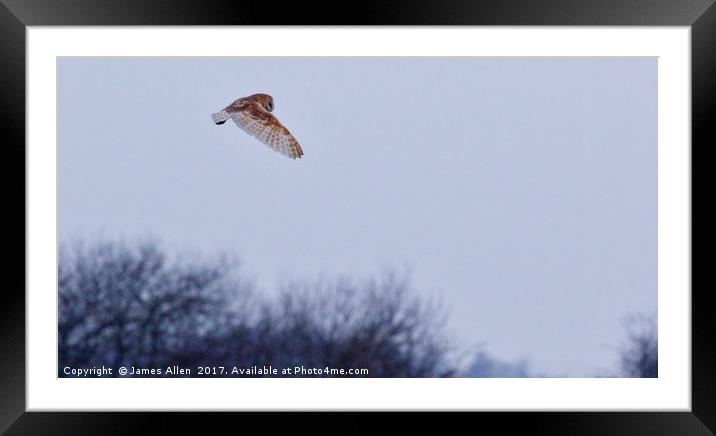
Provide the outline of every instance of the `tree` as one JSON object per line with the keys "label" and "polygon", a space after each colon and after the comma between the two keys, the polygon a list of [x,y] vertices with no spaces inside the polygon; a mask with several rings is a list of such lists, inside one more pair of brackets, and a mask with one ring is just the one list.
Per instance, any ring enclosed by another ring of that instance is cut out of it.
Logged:
{"label": "tree", "polygon": [[627,377],[654,378],[658,377],[658,338],[656,316],[637,315],[632,317],[627,320],[627,342],[622,352],[621,359],[622,370]]}
{"label": "tree", "polygon": [[229,312],[225,301],[230,294],[234,298],[245,296],[242,286],[227,281],[228,262],[216,261],[194,265],[171,263],[155,244],[145,243],[133,248],[121,244],[103,243],[87,248],[78,245],[73,252],[61,251],[59,266],[59,308],[58,345],[60,370],[66,366],[109,366],[115,368],[128,365],[147,366],[160,366],[170,364],[177,355],[183,355],[190,350],[189,345],[201,342],[202,338],[224,327],[223,320],[230,319],[233,324],[243,319],[237,310]]}
{"label": "tree", "polygon": [[276,301],[264,307],[263,332],[270,332],[271,336],[262,342],[272,345],[266,353],[272,354],[270,360],[282,367],[294,362],[309,367],[333,366],[340,368],[369,368],[371,377],[429,377],[454,375],[454,370],[449,361],[451,346],[444,333],[444,315],[437,304],[424,301],[412,294],[407,280],[389,274],[381,279],[356,282],[344,279],[308,285],[294,284],[284,291]]}

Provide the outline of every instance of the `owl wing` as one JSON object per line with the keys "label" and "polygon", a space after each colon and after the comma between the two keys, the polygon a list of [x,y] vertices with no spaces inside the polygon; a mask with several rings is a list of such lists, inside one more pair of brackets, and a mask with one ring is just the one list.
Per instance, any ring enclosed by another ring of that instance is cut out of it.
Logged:
{"label": "owl wing", "polygon": [[238,106],[235,111],[230,112],[230,116],[236,124],[246,132],[255,137],[261,142],[265,144],[274,150],[293,159],[299,158],[304,154],[298,142],[289,131],[286,127],[281,124],[276,117],[266,110],[258,102],[248,102]]}

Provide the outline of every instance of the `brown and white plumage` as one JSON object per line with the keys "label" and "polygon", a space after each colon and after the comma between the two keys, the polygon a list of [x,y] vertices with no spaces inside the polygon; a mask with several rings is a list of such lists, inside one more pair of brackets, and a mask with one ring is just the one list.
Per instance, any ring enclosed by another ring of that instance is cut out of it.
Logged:
{"label": "brown and white plumage", "polygon": [[275,116],[271,113],[274,107],[272,96],[265,94],[255,94],[250,96],[237,99],[221,111],[212,114],[212,119],[217,124],[223,124],[229,117],[242,129],[272,149],[293,159],[300,158],[303,152],[298,142],[285,126],[281,124]]}

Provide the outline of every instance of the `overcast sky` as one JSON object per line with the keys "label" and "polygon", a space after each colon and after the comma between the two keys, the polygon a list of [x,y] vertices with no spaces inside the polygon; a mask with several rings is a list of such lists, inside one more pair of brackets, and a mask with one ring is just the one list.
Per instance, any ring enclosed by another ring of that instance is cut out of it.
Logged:
{"label": "overcast sky", "polygon": [[[627,315],[657,311],[657,60],[653,58],[101,58],[63,59],[59,59],[58,179],[59,241],[156,237],[177,252],[233,252],[265,293],[289,280],[341,275],[371,276],[390,268],[410,269],[416,289],[442,298],[450,314],[450,328],[462,345],[479,344],[500,360],[528,359],[536,371],[554,375],[588,376],[614,369]],[[209,115],[239,97],[258,92],[274,95],[276,115],[300,141],[306,156],[296,162],[272,151],[230,123],[214,126]]]}

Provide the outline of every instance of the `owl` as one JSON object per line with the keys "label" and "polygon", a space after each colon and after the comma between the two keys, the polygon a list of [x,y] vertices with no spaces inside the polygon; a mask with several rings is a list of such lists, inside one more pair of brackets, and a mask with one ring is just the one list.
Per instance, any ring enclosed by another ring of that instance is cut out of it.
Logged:
{"label": "owl", "polygon": [[274,106],[273,98],[269,95],[259,93],[237,99],[222,110],[212,114],[213,121],[218,125],[224,124],[230,117],[242,129],[275,151],[294,159],[302,157],[303,152],[298,142],[286,127],[282,125],[272,113]]}

